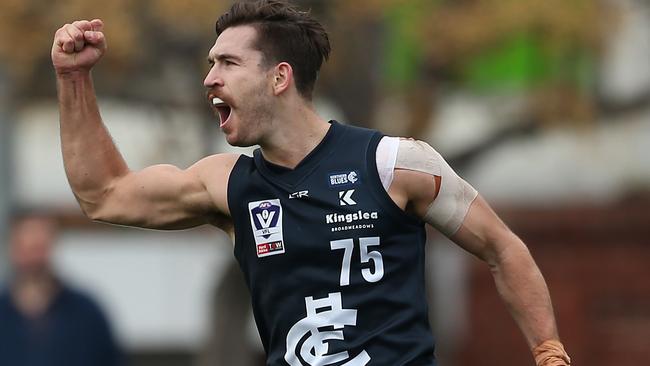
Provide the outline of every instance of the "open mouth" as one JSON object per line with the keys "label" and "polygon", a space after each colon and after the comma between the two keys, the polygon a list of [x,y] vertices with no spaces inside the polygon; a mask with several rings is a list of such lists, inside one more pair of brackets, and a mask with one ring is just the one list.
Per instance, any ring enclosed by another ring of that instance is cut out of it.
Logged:
{"label": "open mouth", "polygon": [[221,99],[214,96],[211,100],[213,106],[219,114],[220,122],[220,127],[223,127],[228,121],[230,117],[231,113],[231,107],[225,102]]}

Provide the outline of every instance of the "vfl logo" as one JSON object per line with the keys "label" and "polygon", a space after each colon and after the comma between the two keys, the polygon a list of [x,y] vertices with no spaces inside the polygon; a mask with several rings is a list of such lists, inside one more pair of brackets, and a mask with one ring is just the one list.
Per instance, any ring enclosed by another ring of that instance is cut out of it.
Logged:
{"label": "vfl logo", "polygon": [[353,189],[351,190],[343,191],[339,191],[339,202],[341,206],[352,205],[356,205],[356,203],[352,198],[352,194],[356,191]]}
{"label": "vfl logo", "polygon": [[281,254],[285,252],[283,243],[282,220],[282,208],[279,199],[271,199],[262,201],[250,202],[248,205],[251,222],[251,226],[256,244],[258,258],[277,254]]}
{"label": "vfl logo", "polygon": [[358,171],[353,171],[348,172],[329,174],[329,183],[330,187],[338,187],[356,184],[360,179]]}
{"label": "vfl logo", "polygon": [[350,356],[348,350],[329,355],[329,340],[344,341],[343,328],[347,326],[356,326],[357,316],[357,309],[342,309],[341,292],[327,294],[326,298],[315,299],[311,296],[305,298],[307,316],[294,324],[287,334],[286,343],[287,348],[284,359],[291,366],[304,366],[300,358],[309,366],[324,366],[338,364],[345,361],[341,366],[363,366],[368,364],[371,359],[367,352],[363,350],[354,357]]}

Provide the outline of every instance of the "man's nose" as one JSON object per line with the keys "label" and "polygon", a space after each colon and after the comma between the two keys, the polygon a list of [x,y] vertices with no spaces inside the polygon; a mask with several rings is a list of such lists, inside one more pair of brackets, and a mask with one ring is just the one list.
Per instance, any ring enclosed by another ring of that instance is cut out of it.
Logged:
{"label": "man's nose", "polygon": [[211,88],[217,86],[222,86],[223,84],[223,80],[219,75],[215,66],[213,66],[209,71],[204,80],[204,86],[207,88]]}

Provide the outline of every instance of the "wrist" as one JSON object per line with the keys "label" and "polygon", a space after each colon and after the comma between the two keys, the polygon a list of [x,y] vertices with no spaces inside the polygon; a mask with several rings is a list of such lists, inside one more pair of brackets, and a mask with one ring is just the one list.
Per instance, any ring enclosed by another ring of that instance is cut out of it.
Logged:
{"label": "wrist", "polygon": [[65,71],[61,71],[57,70],[55,71],[56,79],[60,81],[90,79],[90,69],[81,69],[83,70]]}
{"label": "wrist", "polygon": [[532,351],[537,366],[570,366],[571,360],[560,341],[556,339],[551,339],[543,342],[535,347]]}

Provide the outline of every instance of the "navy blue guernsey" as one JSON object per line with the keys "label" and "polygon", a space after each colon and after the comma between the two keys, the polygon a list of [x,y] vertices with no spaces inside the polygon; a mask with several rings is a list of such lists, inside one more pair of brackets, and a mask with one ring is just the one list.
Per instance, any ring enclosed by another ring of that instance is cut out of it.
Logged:
{"label": "navy blue guernsey", "polygon": [[382,186],[376,167],[375,152],[382,135],[376,131],[342,125],[333,121],[323,141],[293,170],[266,162],[258,148],[252,157],[241,156],[231,172],[228,188],[228,201],[235,228],[235,255],[244,273],[252,298],[255,319],[267,356],[267,365],[314,366],[410,365],[415,366],[435,366],[433,337],[428,323],[424,278],[424,256],[425,232],[423,223],[405,214],[391,199]]}

